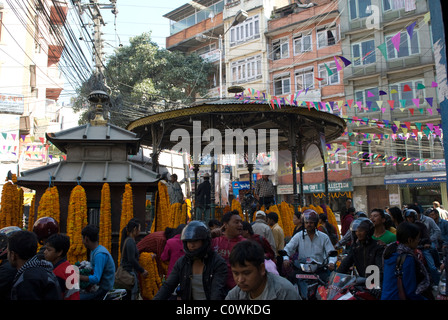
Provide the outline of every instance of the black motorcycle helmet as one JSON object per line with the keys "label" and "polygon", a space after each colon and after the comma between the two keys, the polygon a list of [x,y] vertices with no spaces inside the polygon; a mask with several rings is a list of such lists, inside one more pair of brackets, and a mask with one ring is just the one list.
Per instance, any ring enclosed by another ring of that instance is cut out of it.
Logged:
{"label": "black motorcycle helmet", "polygon": [[[205,257],[207,253],[210,248],[211,242],[211,236],[210,231],[204,223],[200,221],[192,221],[184,228],[181,235],[181,239],[183,243],[184,251],[186,256],[190,258],[199,258],[201,259]],[[199,248],[193,251],[188,250],[187,241],[195,241],[197,240],[203,240],[203,245]]]}

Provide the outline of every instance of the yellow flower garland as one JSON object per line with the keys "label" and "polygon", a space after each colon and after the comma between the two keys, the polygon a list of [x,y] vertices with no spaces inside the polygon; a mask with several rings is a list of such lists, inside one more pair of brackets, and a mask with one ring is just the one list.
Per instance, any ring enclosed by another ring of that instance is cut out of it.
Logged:
{"label": "yellow flower garland", "polygon": [[10,180],[3,185],[2,192],[1,204],[0,219],[0,227],[14,226],[23,227],[22,216],[20,216],[21,211],[21,206],[23,206],[23,196],[21,201],[21,197],[20,193],[21,188],[17,188]]}
{"label": "yellow flower garland", "polygon": [[78,261],[82,261],[87,260],[87,251],[82,242],[81,230],[87,225],[87,202],[85,190],[81,185],[78,185],[71,191],[68,209],[67,222],[67,234],[70,238],[70,248],[67,254],[67,258],[71,264],[75,264]]}
{"label": "yellow flower garland", "polygon": [[243,221],[247,221],[247,220],[244,216],[242,210],[241,204],[238,200],[234,198],[232,201],[231,207],[231,211],[236,210],[240,213],[239,214]]}
{"label": "yellow flower garland", "polygon": [[154,220],[151,227],[151,232],[160,231],[164,231],[166,227],[169,227],[169,221],[171,209],[170,205],[168,192],[167,187],[164,183],[160,182],[158,184],[158,191],[156,195],[155,214]]}
{"label": "yellow flower garland", "polygon": [[55,219],[59,224],[60,220],[60,213],[59,196],[58,191],[56,186],[49,188],[48,187],[40,199],[38,209],[37,216],[36,220],[43,217],[51,217]]}
{"label": "yellow flower garland", "polygon": [[100,214],[99,237],[99,244],[103,246],[111,253],[111,241],[112,237],[111,226],[111,204],[110,191],[110,187],[108,183],[104,183],[102,188],[101,195]]}
{"label": "yellow flower garland", "polygon": [[118,265],[120,265],[121,259],[121,250],[122,252],[121,244],[122,238],[121,231],[125,228],[129,221],[131,219],[134,217],[133,206],[133,197],[132,188],[131,186],[128,182],[125,186],[125,190],[123,194],[122,201],[122,206],[120,222],[119,248],[118,255]]}
{"label": "yellow flower garland", "polygon": [[157,264],[155,258],[155,254],[151,252],[143,252],[140,254],[139,261],[140,265],[146,270],[148,271],[148,275],[146,278],[140,275],[141,295],[144,300],[152,300],[160,288],[162,284],[157,267]]}
{"label": "yellow flower garland", "polygon": [[32,198],[29,212],[28,223],[28,231],[32,231],[33,230],[33,226],[35,221],[35,193]]}

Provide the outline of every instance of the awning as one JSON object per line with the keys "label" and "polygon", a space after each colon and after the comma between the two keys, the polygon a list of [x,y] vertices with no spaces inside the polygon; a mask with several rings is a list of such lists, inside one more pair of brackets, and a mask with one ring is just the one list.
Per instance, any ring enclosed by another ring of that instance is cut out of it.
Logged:
{"label": "awning", "polygon": [[410,184],[435,183],[446,182],[446,172],[442,171],[437,172],[413,172],[412,175],[408,174],[391,175],[385,176],[384,181],[385,184]]}

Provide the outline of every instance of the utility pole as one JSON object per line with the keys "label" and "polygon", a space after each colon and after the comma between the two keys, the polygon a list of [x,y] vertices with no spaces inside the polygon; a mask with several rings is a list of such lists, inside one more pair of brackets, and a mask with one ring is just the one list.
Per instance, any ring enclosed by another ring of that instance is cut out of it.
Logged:
{"label": "utility pole", "polygon": [[[82,4],[80,0],[72,0],[73,5],[77,7],[79,16],[82,22],[82,17],[85,12],[88,12],[89,16],[92,21],[94,30],[93,31],[93,60],[95,67],[94,73],[95,73],[98,79],[104,79],[103,48],[103,42],[101,30],[101,26],[105,26],[106,25],[103,18],[101,14],[101,9],[111,9],[112,13],[116,15],[118,12],[116,8],[116,0],[110,0],[110,4],[101,4],[96,0],[89,0],[89,3]],[[83,21],[83,26],[85,29],[85,25]]]}

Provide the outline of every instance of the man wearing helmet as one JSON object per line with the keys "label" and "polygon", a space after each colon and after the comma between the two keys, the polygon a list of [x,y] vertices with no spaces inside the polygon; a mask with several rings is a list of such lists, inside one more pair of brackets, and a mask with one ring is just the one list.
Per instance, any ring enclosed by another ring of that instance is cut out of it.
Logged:
{"label": "man wearing helmet", "polygon": [[304,261],[308,258],[314,259],[318,263],[322,264],[327,257],[329,258],[329,262],[328,267],[330,271],[333,271],[338,257],[331,257],[330,252],[335,250],[328,236],[324,233],[317,230],[318,219],[318,214],[313,209],[308,209],[303,212],[305,229],[295,234],[285,247],[283,253],[284,265],[286,268],[290,266],[291,262],[289,257],[293,256],[296,251],[298,252],[298,261]]}
{"label": "man wearing helmet", "polygon": [[174,290],[179,286],[178,297],[182,300],[223,300],[226,294],[225,285],[227,277],[227,266],[225,260],[211,248],[211,237],[209,229],[203,222],[195,220],[189,223],[183,230],[181,235],[181,239],[183,243],[185,255],[179,258],[175,264],[167,280],[165,281],[153,300],[169,300]]}
{"label": "man wearing helmet", "polygon": [[33,231],[36,235],[38,239],[38,243],[42,245],[42,246],[37,254],[37,258],[44,261],[45,242],[50,236],[54,234],[59,233],[59,227],[58,223],[54,218],[50,217],[42,217],[35,222],[33,226]]}
{"label": "man wearing helmet", "polygon": [[351,267],[354,266],[360,277],[367,277],[365,272],[368,265],[377,265],[382,270],[382,255],[384,250],[384,246],[378,244],[378,242],[372,238],[374,230],[374,224],[367,218],[359,218],[354,220],[350,228],[353,234],[352,239],[353,244],[347,256],[342,261],[337,270],[340,273],[348,273]]}

